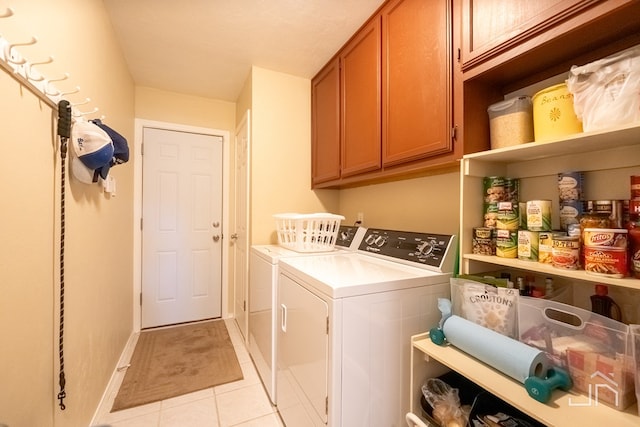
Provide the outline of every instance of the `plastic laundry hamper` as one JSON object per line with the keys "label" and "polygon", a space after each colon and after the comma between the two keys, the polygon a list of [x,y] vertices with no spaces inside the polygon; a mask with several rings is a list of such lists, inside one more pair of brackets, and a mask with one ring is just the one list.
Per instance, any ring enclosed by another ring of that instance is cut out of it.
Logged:
{"label": "plastic laundry hamper", "polygon": [[274,215],[276,222],[278,241],[279,245],[298,252],[318,252],[331,251],[334,249],[341,221],[345,219],[344,216],[326,213],[303,214],[291,213],[284,213]]}

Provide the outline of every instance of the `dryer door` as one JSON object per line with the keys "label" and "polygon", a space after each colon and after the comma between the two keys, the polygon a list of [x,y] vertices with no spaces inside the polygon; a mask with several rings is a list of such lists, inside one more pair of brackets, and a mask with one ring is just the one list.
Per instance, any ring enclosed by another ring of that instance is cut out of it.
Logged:
{"label": "dryer door", "polygon": [[317,426],[326,425],[328,416],[327,411],[328,389],[328,340],[327,323],[329,308],[326,302],[304,288],[287,276],[281,273],[278,280],[277,365],[277,395],[278,409],[286,425],[299,426]]}

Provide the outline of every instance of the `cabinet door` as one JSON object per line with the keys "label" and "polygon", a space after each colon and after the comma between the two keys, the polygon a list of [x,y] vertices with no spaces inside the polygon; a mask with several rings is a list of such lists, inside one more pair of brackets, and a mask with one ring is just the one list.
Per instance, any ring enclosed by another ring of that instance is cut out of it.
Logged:
{"label": "cabinet door", "polygon": [[449,0],[428,1],[418,0],[396,0],[389,3],[382,11],[382,41],[383,63],[382,71],[383,91],[382,153],[383,167],[449,152],[453,149],[449,131],[451,120],[451,64]]}
{"label": "cabinet door", "polygon": [[463,34],[462,59],[463,70],[505,51],[526,40],[542,32],[593,5],[599,1],[591,0],[463,0],[462,18],[463,22],[462,28]]}
{"label": "cabinet door", "polygon": [[343,177],[376,170],[381,168],[381,155],[380,72],[381,68],[380,61],[381,54],[380,45],[380,20],[377,16],[358,32],[354,37],[343,49],[340,54],[341,68],[342,98],[342,124],[342,173]]}
{"label": "cabinet door", "polygon": [[328,351],[328,333],[327,328],[329,312],[329,307],[327,303],[281,272],[278,281],[277,367],[277,401],[280,414],[287,425],[296,426],[311,426],[326,425],[328,418],[327,408],[329,368]]}
{"label": "cabinet door", "polygon": [[340,108],[339,59],[336,57],[321,70],[312,81],[312,183],[316,184],[333,180],[340,178]]}

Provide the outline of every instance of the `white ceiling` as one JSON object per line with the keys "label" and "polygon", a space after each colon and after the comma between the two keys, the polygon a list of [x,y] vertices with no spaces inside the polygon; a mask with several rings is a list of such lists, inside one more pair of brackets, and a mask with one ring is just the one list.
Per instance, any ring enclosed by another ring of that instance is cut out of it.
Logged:
{"label": "white ceiling", "polygon": [[136,85],[156,88],[169,91],[235,102],[253,65],[306,78],[312,78],[320,69],[372,14],[384,0],[103,0]]}

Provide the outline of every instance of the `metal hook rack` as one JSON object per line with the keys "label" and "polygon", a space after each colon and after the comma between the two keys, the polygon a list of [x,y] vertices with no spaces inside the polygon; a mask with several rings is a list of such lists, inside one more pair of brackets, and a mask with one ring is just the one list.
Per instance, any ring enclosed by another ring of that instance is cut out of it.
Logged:
{"label": "metal hook rack", "polygon": [[[38,61],[30,61],[20,53],[16,47],[21,46],[28,46],[36,44],[39,39],[35,36],[31,36],[29,40],[18,42],[11,42],[5,38],[0,33],[0,68],[2,68],[16,80],[43,101],[56,112],[58,108],[58,103],[64,96],[80,92],[80,87],[78,86],[71,90],[63,91],[55,87],[54,82],[60,82],[69,79],[69,74],[65,73],[62,77],[54,78],[48,78],[37,70],[34,66],[43,66],[54,62],[54,57],[50,55],[47,59]],[[86,115],[95,114],[99,109],[95,107],[92,111],[86,112],[75,111],[74,105],[83,105],[89,102],[91,98],[85,98],[85,100],[78,103],[72,104],[72,113],[74,117],[82,117]],[[4,11],[0,10],[0,19],[11,18],[14,14],[14,10],[8,6]]]}

